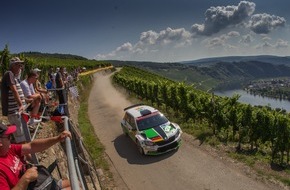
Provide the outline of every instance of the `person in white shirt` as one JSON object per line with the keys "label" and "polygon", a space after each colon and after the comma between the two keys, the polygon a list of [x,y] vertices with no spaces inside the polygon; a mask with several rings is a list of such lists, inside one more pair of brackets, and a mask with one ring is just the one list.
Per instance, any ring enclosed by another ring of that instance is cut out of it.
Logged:
{"label": "person in white shirt", "polygon": [[38,78],[38,76],[37,72],[33,71],[30,71],[28,74],[27,78],[20,83],[20,85],[23,91],[24,95],[27,99],[31,99],[32,101],[30,106],[32,110],[31,109],[30,118],[28,122],[28,125],[33,125],[37,123],[41,122],[41,120],[37,120],[39,110],[42,97],[40,94],[35,92],[33,84],[35,83]]}

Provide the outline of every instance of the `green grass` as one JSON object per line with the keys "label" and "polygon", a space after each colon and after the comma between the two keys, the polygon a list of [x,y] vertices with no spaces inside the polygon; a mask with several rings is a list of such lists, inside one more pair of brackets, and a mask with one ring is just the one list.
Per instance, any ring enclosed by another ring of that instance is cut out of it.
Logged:
{"label": "green grass", "polygon": [[109,166],[104,157],[105,148],[104,147],[101,143],[96,135],[95,136],[94,128],[90,122],[88,114],[88,100],[90,91],[92,87],[92,85],[93,81],[89,82],[91,80],[90,76],[85,76],[80,78],[82,87],[80,91],[80,94],[82,94],[80,101],[80,108],[78,114],[78,118],[79,128],[83,138],[84,138],[84,144],[91,156],[96,166],[105,170],[109,170]]}
{"label": "green grass", "polygon": [[[245,151],[245,150],[241,152],[228,152],[228,156],[240,162],[244,163],[254,169],[258,174],[264,178],[271,179],[271,178],[281,182],[286,186],[290,186],[290,180],[288,176],[290,172],[286,167],[286,169],[279,166],[275,166],[279,168],[280,169],[264,169],[259,167],[259,166],[257,168],[257,165],[264,165],[266,167],[270,165],[270,161],[271,159],[269,155],[265,155],[265,153],[262,153],[258,151],[257,152],[253,151]],[[283,175],[283,170],[284,172],[287,175]]]}

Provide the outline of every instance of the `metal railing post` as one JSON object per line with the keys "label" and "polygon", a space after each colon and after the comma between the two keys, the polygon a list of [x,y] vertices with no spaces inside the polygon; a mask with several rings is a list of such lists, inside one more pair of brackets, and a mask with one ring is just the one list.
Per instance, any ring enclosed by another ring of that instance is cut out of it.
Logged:
{"label": "metal railing post", "polygon": [[[74,160],[73,152],[72,151],[71,140],[67,137],[65,140],[66,152],[68,160],[68,167],[70,179],[71,187],[74,190],[79,190],[80,188],[79,182],[78,179],[75,165]],[[62,119],[64,119],[64,126],[65,130],[69,130],[68,123],[68,117],[66,116],[62,116]]]}

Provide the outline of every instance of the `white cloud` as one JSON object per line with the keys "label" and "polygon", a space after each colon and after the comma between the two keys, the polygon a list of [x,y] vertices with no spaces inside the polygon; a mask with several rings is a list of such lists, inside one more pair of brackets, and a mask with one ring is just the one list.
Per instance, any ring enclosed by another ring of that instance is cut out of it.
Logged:
{"label": "white cloud", "polygon": [[240,35],[240,33],[236,31],[232,31],[228,33],[228,36],[233,37],[239,37]]}
{"label": "white cloud", "polygon": [[140,40],[139,42],[143,44],[155,45],[153,44],[155,44],[158,37],[158,34],[155,32],[151,30],[150,31],[144,32],[141,33]]}
{"label": "white cloud", "polygon": [[281,39],[278,39],[275,45],[274,46],[279,49],[281,48],[282,49],[288,48],[289,47],[288,42],[289,41],[285,41]]}
{"label": "white cloud", "polygon": [[206,47],[211,48],[224,47],[225,45],[225,38],[221,37],[214,37],[216,38],[212,38],[207,41]]}
{"label": "white cloud", "polygon": [[286,20],[282,17],[277,16],[273,15],[269,15],[269,14],[264,13],[262,14],[257,14],[252,16],[249,22],[249,26],[251,30],[258,34],[267,34],[269,33],[276,28],[285,26]]}
{"label": "white cloud", "polygon": [[142,32],[140,38],[139,42],[137,42],[137,46],[140,47],[141,47],[145,45],[167,45],[171,43],[182,43],[187,42],[190,38],[191,40],[191,34],[183,28],[175,29],[169,27],[164,30],[163,30],[158,33],[151,30],[146,32]]}
{"label": "white cloud", "polygon": [[131,51],[132,50],[132,46],[131,43],[127,42],[128,43],[125,43],[121,46],[116,49],[116,53],[117,52],[123,51],[121,52]]}
{"label": "white cloud", "polygon": [[262,39],[264,41],[269,41],[273,39],[268,36],[263,36]]}
{"label": "white cloud", "polygon": [[242,39],[240,41],[241,43],[248,44],[252,42],[253,41],[253,37],[249,34],[242,36]]}
{"label": "white cloud", "polygon": [[210,7],[205,13],[205,23],[203,24],[194,24],[191,29],[192,33],[194,34],[201,35],[210,36],[216,33],[229,26],[239,24],[249,17],[251,15],[252,15],[255,10],[255,3],[246,1],[242,1],[237,5],[239,6],[226,6]]}
{"label": "white cloud", "polygon": [[266,41],[257,45],[255,48],[263,52],[269,53],[272,54],[280,54],[285,53],[289,51],[289,47],[288,43],[290,42],[280,39],[279,38],[276,42],[272,43],[271,43],[268,41]]}
{"label": "white cloud", "polygon": [[177,43],[182,42],[188,40],[191,36],[191,34],[183,28],[175,29],[171,29],[169,26],[166,30],[162,30],[159,34],[157,40],[160,44],[164,44]]}
{"label": "white cloud", "polygon": [[158,33],[154,31],[151,30],[144,32],[141,33],[139,40],[135,45],[133,45],[129,42],[125,43],[109,54],[105,55],[100,54],[95,57],[95,59],[111,59],[115,57],[117,57],[117,55],[122,54],[122,57],[126,57],[125,52],[129,55],[126,56],[128,56],[132,55],[135,56],[135,54],[139,55],[159,52],[159,49],[163,47],[164,48],[171,47],[175,48],[179,48],[187,46],[191,44],[192,38],[190,32],[187,31],[183,28],[173,29],[169,27],[164,30],[163,30]]}
{"label": "white cloud", "polygon": [[289,47],[287,40],[280,39],[273,42],[269,33],[278,27],[285,27],[286,20],[282,17],[271,15],[265,13],[253,15],[256,5],[254,2],[242,1],[238,5],[210,7],[205,13],[205,22],[202,24],[193,24],[189,32],[184,28],[178,28],[174,29],[169,27],[158,32],[151,30],[145,31],[140,34],[139,40],[135,43],[127,42],[117,48],[108,54],[98,54],[95,58],[100,60],[105,59],[137,60],[160,61],[176,61],[184,58],[189,59],[193,59],[197,57],[216,56],[239,55],[252,55],[256,53],[264,54],[276,52],[277,53],[286,52]]}

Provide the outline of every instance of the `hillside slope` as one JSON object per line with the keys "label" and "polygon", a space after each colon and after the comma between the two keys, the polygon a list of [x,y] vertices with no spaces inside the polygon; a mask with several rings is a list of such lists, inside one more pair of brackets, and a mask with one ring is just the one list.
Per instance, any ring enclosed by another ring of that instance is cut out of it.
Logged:
{"label": "hillside slope", "polygon": [[[123,108],[137,102],[129,101],[126,94],[115,89],[111,83],[110,79],[110,75],[105,75],[95,74],[95,82],[89,100],[89,114],[91,122],[94,126],[96,134],[106,148],[106,152],[112,163],[112,167],[114,178],[117,182],[117,189],[200,189],[222,189],[226,190],[239,189],[251,189],[255,190],[262,189],[286,189],[265,179],[259,177],[248,167],[240,163],[234,161],[219,153],[215,150],[205,145],[200,145],[200,143],[191,136],[183,134],[183,143],[178,151],[154,157],[150,156],[141,156],[138,152],[137,148],[134,143],[123,135],[120,125],[120,121],[123,115]],[[264,180],[267,183],[260,182]]]}
{"label": "hillside slope", "polygon": [[191,62],[171,63],[138,62],[128,61],[109,61],[115,66],[120,66],[129,65],[150,71],[161,75],[176,81],[183,81],[190,84],[194,84],[198,88],[203,90],[229,88],[239,88],[244,83],[248,82],[249,80],[253,80],[265,78],[290,77],[290,61],[288,57],[274,57],[264,56],[262,57],[251,57],[249,58],[245,57],[238,59],[231,58],[225,57],[227,58],[206,59],[196,64]]}

